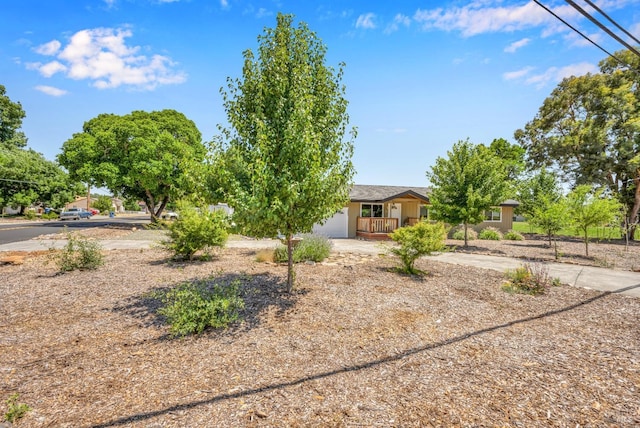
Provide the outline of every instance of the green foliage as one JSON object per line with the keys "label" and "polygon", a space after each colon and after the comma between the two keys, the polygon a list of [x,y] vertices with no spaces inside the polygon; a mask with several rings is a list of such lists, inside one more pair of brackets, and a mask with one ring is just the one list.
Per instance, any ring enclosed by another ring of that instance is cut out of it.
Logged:
{"label": "green foliage", "polygon": [[59,251],[51,250],[51,257],[58,268],[60,272],[68,272],[76,270],[93,270],[104,264],[104,259],[101,251],[101,247],[98,242],[90,240],[85,237],[77,236],[71,232],[66,232],[67,244]]}
{"label": "green foliage", "polygon": [[[354,131],[350,132],[350,139],[344,141],[349,119],[342,76],[342,64],[337,71],[325,65],[326,48],[316,34],[303,23],[293,28],[293,16],[278,14],[276,28],[266,28],[264,34],[259,37],[258,58],[250,49],[244,52],[243,79],[228,79],[227,89],[221,89],[230,128],[222,129],[221,141],[211,162],[213,193],[234,208],[234,220],[244,233],[256,237],[274,237],[280,234],[290,241],[295,234],[310,232],[314,224],[332,216],[348,202],[354,171],[352,162]],[[293,260],[289,259],[288,288],[293,289]]]}
{"label": "green foliage", "polygon": [[25,218],[29,220],[34,220],[37,216],[36,212],[33,210],[26,210],[24,214]]}
{"label": "green foliage", "polygon": [[390,236],[397,246],[389,248],[389,252],[399,258],[402,264],[399,271],[409,274],[417,274],[421,272],[414,267],[415,261],[420,257],[445,250],[446,229],[443,223],[431,223],[422,221],[412,226],[403,227],[395,230]]}
{"label": "green foliage", "polygon": [[175,336],[185,336],[191,334],[199,334],[209,327],[216,329],[225,328],[238,319],[240,311],[244,308],[244,302],[240,294],[240,282],[236,281],[229,285],[221,285],[213,283],[212,279],[183,283],[172,289],[159,295],[163,306],[158,312],[167,318],[170,325],[171,334]]}
{"label": "green foliage", "polygon": [[[563,79],[543,103],[535,117],[521,130],[516,131],[515,137],[528,152],[528,160],[531,165],[553,167],[563,174],[564,181],[572,187],[587,183],[606,187],[613,196],[627,206],[627,224],[635,224],[640,210],[640,198],[636,197],[640,182],[640,93],[638,89],[638,76],[636,70],[640,69],[640,58],[632,52],[623,49],[600,63],[600,73],[591,73],[577,77],[573,76]],[[631,66],[627,67],[617,62],[618,57]],[[629,237],[633,236],[634,226],[628,230]]]}
{"label": "green foliage", "polygon": [[494,227],[487,227],[483,229],[482,229],[478,235],[478,238],[482,240],[496,240],[498,241],[503,239],[503,235],[501,231]]}
{"label": "green foliage", "polygon": [[[435,217],[450,224],[460,224],[471,225],[481,223],[484,219],[485,211],[501,203],[504,199],[507,188],[506,172],[507,164],[483,145],[475,146],[467,140],[456,143],[448,154],[448,159],[438,157],[435,164],[427,175],[433,187],[430,199]],[[465,247],[467,244],[468,236],[465,236]]]}
{"label": "green foliage", "polygon": [[25,416],[27,412],[31,410],[30,406],[24,403],[18,403],[19,394],[15,393],[9,397],[6,401],[7,410],[4,416],[4,420],[8,422],[13,423]]}
{"label": "green foliage", "polygon": [[511,271],[507,271],[506,276],[509,282],[502,287],[505,291],[510,292],[535,295],[544,294],[555,281],[550,278],[548,268],[542,264],[526,264]]}
{"label": "green foliage", "polygon": [[[458,240],[465,240],[465,234],[464,225],[459,225],[452,229],[450,233],[451,239]],[[466,236],[466,240],[474,240],[478,238],[478,234],[473,228],[468,228]]]}
{"label": "green foliage", "polygon": [[197,251],[203,251],[206,258],[211,257],[211,252],[215,247],[222,248],[226,243],[228,237],[227,228],[227,219],[226,214],[222,211],[215,211],[211,212],[204,208],[198,210],[186,204],[179,204],[179,216],[177,220],[168,223],[168,240],[163,243],[164,247],[173,252],[175,257],[191,260]]}
{"label": "green foliage", "polygon": [[526,166],[525,161],[526,150],[517,144],[511,144],[506,140],[502,138],[494,139],[488,148],[494,154],[504,162],[506,174],[506,179],[514,186],[516,182]]}
{"label": "green foliage", "polygon": [[593,191],[591,186],[584,185],[576,187],[567,197],[568,214],[575,228],[581,232],[585,243],[585,253],[588,257],[588,244],[589,240],[588,231],[589,227],[605,224],[614,221],[620,212],[620,205],[618,201],[604,195],[602,190]]}
{"label": "green foliage", "polygon": [[4,85],[0,85],[0,146],[19,148],[27,146],[27,138],[20,129],[22,125],[22,120],[27,116],[19,102],[13,102],[6,94],[6,89]]}
{"label": "green foliage", "polygon": [[533,175],[521,181],[518,187],[517,194],[517,199],[520,204],[515,210],[520,213],[529,218],[535,216],[536,210],[545,211],[547,207],[561,200],[562,198],[562,191],[558,182],[557,176],[543,168]]}
{"label": "green foliage", "polygon": [[[326,237],[312,234],[306,234],[302,236],[302,240],[297,243],[293,250],[293,262],[298,263],[308,261],[321,262],[329,256],[331,249],[331,243]],[[288,261],[287,247],[283,246],[278,246],[275,250],[273,257],[275,262],[282,263]]]}
{"label": "green foliage", "polygon": [[135,198],[130,198],[123,201],[123,205],[126,211],[140,211],[141,207],[140,206]]}
{"label": "green foliage", "polygon": [[200,190],[203,180],[201,176],[206,149],[202,142],[202,137],[194,122],[175,110],[163,110],[153,112],[135,111],[126,115],[102,114],[84,123],[83,132],[77,133],[64,143],[58,161],[69,170],[74,178],[98,187],[104,187],[126,199],[130,198],[145,201],[154,221],[158,218],[168,203]]}
{"label": "green foliage", "polygon": [[530,224],[543,230],[547,236],[550,244],[554,243],[555,257],[558,260],[557,241],[554,239],[560,230],[567,226],[571,221],[570,214],[568,210],[566,198],[562,197],[553,202],[549,202],[548,196],[542,196],[539,200],[538,205],[534,207],[529,220]]}
{"label": "green foliage", "polygon": [[504,239],[507,240],[516,241],[520,241],[524,240],[524,236],[521,233],[514,230],[509,230],[508,232],[504,234]]}
{"label": "green foliage", "polygon": [[92,207],[98,210],[102,213],[106,213],[110,212],[113,208],[113,203],[111,197],[103,195],[99,195],[97,199],[92,205]]}

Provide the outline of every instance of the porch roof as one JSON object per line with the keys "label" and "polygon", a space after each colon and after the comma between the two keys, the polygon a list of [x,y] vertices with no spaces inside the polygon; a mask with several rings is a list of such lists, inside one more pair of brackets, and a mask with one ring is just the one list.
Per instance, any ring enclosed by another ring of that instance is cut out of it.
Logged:
{"label": "porch roof", "polygon": [[427,187],[390,186],[378,185],[354,185],[350,192],[350,198],[352,202],[385,202],[400,198],[413,198],[421,201],[424,203],[429,203],[429,199],[427,195],[428,191]]}

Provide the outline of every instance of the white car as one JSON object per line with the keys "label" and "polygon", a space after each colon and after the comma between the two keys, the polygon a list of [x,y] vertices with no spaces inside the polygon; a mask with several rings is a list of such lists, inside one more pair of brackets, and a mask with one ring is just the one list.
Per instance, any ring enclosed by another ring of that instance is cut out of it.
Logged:
{"label": "white car", "polygon": [[167,211],[161,214],[161,218],[165,220],[175,220],[179,218],[179,214],[173,211]]}

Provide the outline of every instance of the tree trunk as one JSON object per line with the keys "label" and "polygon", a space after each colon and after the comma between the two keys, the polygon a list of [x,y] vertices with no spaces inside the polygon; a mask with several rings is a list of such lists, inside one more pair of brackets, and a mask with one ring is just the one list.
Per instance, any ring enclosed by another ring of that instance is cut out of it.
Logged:
{"label": "tree trunk", "polygon": [[294,270],[293,261],[293,245],[292,241],[293,237],[290,233],[287,237],[287,243],[288,265],[287,288],[288,293],[292,292],[294,288],[294,273],[293,268]]}
{"label": "tree trunk", "polygon": [[585,227],[584,234],[585,250],[585,254],[587,258],[589,256],[588,245],[588,231]]}
{"label": "tree trunk", "polygon": [[634,203],[631,211],[629,215],[629,226],[631,226],[627,228],[628,239],[633,241],[635,238],[635,233],[638,222],[638,216],[640,212],[640,177],[636,177],[634,180],[635,188]]}
{"label": "tree trunk", "polygon": [[467,232],[468,234],[468,226],[466,222],[464,224],[464,247],[468,247],[468,237]]}

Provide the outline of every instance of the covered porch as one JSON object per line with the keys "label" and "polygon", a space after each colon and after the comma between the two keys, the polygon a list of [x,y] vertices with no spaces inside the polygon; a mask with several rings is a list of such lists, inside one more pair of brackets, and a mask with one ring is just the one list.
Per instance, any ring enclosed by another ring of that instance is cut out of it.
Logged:
{"label": "covered porch", "polygon": [[356,237],[373,240],[390,240],[389,234],[402,226],[410,226],[416,224],[420,219],[416,217],[409,217],[405,218],[402,225],[400,225],[399,219],[394,217],[357,217]]}

